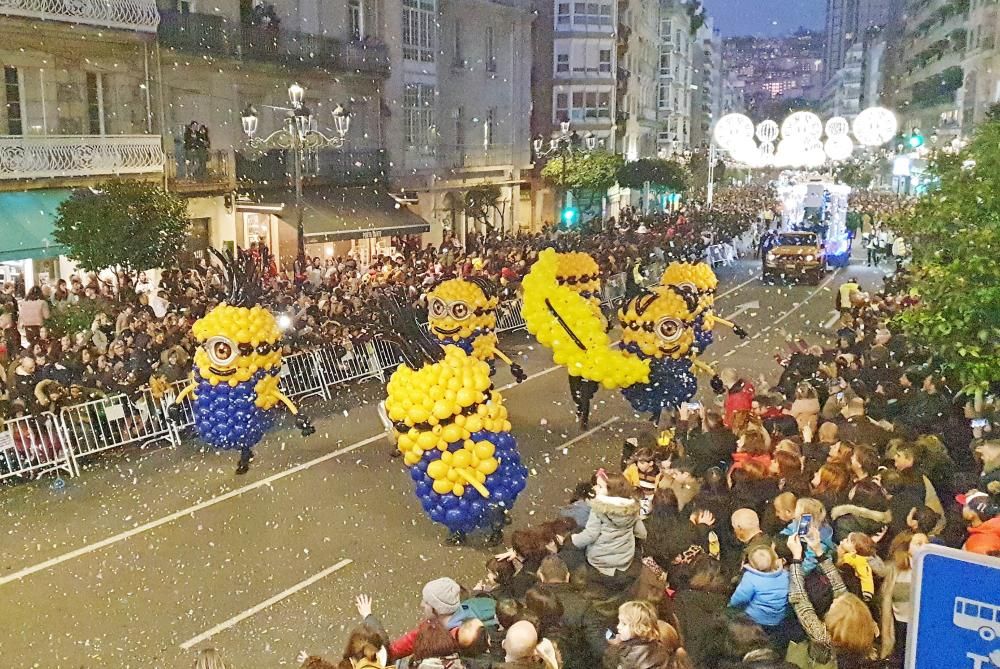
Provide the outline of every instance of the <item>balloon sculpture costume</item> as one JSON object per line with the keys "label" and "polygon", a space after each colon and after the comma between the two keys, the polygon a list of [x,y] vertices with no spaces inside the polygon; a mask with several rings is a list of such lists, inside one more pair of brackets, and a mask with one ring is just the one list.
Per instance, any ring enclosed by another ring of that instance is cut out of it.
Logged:
{"label": "balloon sculpture costume", "polygon": [[505,516],[526,484],[527,470],[521,463],[502,396],[492,387],[489,365],[456,345],[442,346],[423,331],[414,316],[394,303],[383,311],[383,318],[388,318],[383,335],[401,347],[406,362],[393,373],[388,382],[385,409],[392,426],[392,434],[414,481],[417,497],[430,519],[447,527],[455,544],[464,541],[466,533],[479,529],[489,529],[491,543],[501,540]]}
{"label": "balloon sculpture costume", "polygon": [[282,404],[297,418],[296,424],[305,437],[316,431],[310,422],[278,388],[281,365],[281,332],[273,315],[257,303],[261,285],[254,261],[247,255],[224,254],[212,249],[226,271],[228,288],[227,299],[193,324],[192,333],[200,345],[194,356],[193,382],[179,393],[171,409],[172,416],[180,414],[180,404],[189,395],[193,398],[194,424],[200,437],[214,447],[242,452],[236,474],[246,474],[254,447],[273,423],[276,405]]}
{"label": "balloon sculpture costume", "polygon": [[692,263],[682,262],[673,262],[668,265],[661,278],[660,284],[664,286],[672,285],[682,289],[694,292],[698,300],[694,323],[695,342],[694,347],[702,354],[714,340],[713,330],[716,323],[728,326],[741,338],[746,338],[747,332],[733,322],[718,317],[714,312],[714,303],[718,280],[710,265],[703,262]]}
{"label": "balloon sculpture costume", "polygon": [[599,307],[599,296],[594,299],[570,288],[568,281],[560,280],[560,268],[568,261],[553,249],[543,251],[524,280],[524,306],[522,311],[528,329],[542,345],[552,350],[555,363],[566,367],[569,374],[601,383],[605,388],[622,388],[624,396],[638,413],[651,413],[656,421],[663,408],[674,408],[693,397],[698,387],[692,369],[711,370],[695,358],[695,323],[699,310],[699,299],[695,290],[673,286],[661,286],[642,292],[625,302],[618,314],[623,330],[622,340],[618,347],[612,347]]}
{"label": "balloon sculpture costume", "polygon": [[499,358],[510,366],[512,374],[519,383],[527,378],[521,367],[500,351],[496,334],[498,297],[495,285],[482,278],[451,279],[438,284],[428,295],[428,321],[430,333],[443,345],[457,346],[475,359],[486,361],[494,371],[494,359]]}

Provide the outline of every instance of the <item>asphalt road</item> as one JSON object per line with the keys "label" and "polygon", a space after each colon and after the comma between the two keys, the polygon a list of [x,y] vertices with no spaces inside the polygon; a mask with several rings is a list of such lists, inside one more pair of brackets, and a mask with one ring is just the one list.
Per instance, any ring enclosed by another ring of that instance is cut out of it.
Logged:
{"label": "asphalt road", "polygon": [[[0,546],[0,665],[7,667],[189,667],[196,650],[208,644],[219,649],[233,669],[293,666],[299,649],[339,657],[346,630],[356,622],[354,595],[369,591],[390,633],[403,631],[416,620],[421,586],[426,580],[447,574],[473,585],[491,551],[475,540],[462,547],[442,546],[444,530],[424,517],[400,459],[391,459],[373,403],[383,395],[379,384],[368,383],[343,389],[333,401],[305,403],[319,430],[305,440],[286,422],[267,435],[248,476],[234,477],[235,454],[203,450],[192,440],[172,449],[158,444],[110,453],[86,463],[84,474],[57,492],[45,481],[0,488],[0,516],[4,524]],[[580,479],[588,478],[596,467],[618,462],[622,440],[641,427],[618,393],[599,392],[587,434],[576,428],[565,374],[525,332],[504,337],[503,349],[517,357],[531,379],[504,392],[522,457],[532,473],[514,512],[515,525],[548,519]],[[723,330],[704,359],[740,369],[755,380],[762,374],[774,380],[778,369],[772,355],[784,346],[784,332],[802,334],[812,341],[830,337],[835,288],[851,273],[870,286],[881,285],[881,274],[860,266],[832,274],[819,286],[765,286],[757,279],[759,264],[748,262],[720,270],[718,314],[735,317],[752,335],[744,342]],[[505,386],[513,381],[502,368],[496,384]]]}

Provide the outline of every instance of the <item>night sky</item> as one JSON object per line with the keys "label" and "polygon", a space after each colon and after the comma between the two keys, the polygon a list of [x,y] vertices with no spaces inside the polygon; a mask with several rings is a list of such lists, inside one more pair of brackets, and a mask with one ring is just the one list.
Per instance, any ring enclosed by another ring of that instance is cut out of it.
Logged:
{"label": "night sky", "polygon": [[745,35],[779,35],[791,32],[801,26],[821,30],[824,24],[825,0],[701,0],[714,20],[716,28],[721,29],[723,37]]}

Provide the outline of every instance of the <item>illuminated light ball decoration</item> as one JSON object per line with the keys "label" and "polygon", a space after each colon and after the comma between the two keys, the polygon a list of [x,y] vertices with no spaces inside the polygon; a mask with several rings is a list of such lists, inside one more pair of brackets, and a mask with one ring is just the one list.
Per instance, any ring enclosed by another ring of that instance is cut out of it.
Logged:
{"label": "illuminated light ball decoration", "polygon": [[795,167],[799,167],[803,165],[804,154],[805,150],[804,143],[798,139],[786,137],[778,143],[775,158],[776,164],[786,166]]}
{"label": "illuminated light ball decoration", "polygon": [[855,147],[853,141],[846,135],[833,135],[828,138],[823,148],[825,155],[834,161],[843,161],[849,159],[853,153]]}
{"label": "illuminated light ball decoration", "polygon": [[779,125],[774,121],[769,119],[762,122],[756,127],[756,138],[763,144],[773,143],[778,139],[780,131]]}
{"label": "illuminated light ball decoration", "polygon": [[805,152],[803,162],[806,167],[815,168],[821,167],[825,163],[827,158],[822,141],[817,137],[806,142],[804,146]]}
{"label": "illuminated light ball decoration", "polygon": [[829,138],[844,136],[845,137],[850,133],[850,124],[846,118],[840,116],[836,116],[831,118],[827,121],[825,126],[826,134]]}
{"label": "illuminated light ball decoration", "polygon": [[863,146],[872,147],[881,146],[894,138],[898,131],[898,120],[893,112],[883,107],[874,107],[863,110],[855,119],[853,126],[854,135]]}
{"label": "illuminated light ball decoration", "polygon": [[724,116],[718,121],[713,132],[713,137],[718,145],[725,150],[732,152],[733,147],[747,140],[752,141],[755,133],[755,128],[752,120],[743,114],[733,113]]}
{"label": "illuminated light ball decoration", "polygon": [[818,140],[822,137],[823,131],[823,124],[820,118],[814,112],[796,112],[788,116],[782,124],[781,129],[781,136],[787,139],[797,139],[807,142],[810,140]]}
{"label": "illuminated light ball decoration", "polygon": [[729,150],[734,160],[750,165],[758,164],[760,157],[760,152],[752,136],[738,140]]}

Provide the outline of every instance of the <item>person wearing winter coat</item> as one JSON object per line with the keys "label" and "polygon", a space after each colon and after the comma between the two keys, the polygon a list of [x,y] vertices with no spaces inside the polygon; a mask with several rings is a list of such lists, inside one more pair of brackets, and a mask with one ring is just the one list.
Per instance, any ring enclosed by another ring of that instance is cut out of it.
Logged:
{"label": "person wearing winter coat", "polygon": [[[798,535],[788,537],[787,546],[791,554],[789,601],[807,637],[807,643],[792,643],[785,659],[800,669],[874,669],[881,666],[874,658],[877,625],[866,604],[858,597],[848,592],[840,574],[821,540],[817,529],[812,527],[803,542]],[[830,583],[834,597],[832,605],[822,620],[818,617],[806,590],[803,560],[806,548],[818,557],[819,568]]]}
{"label": "person wearing winter coat", "polygon": [[590,566],[605,576],[614,576],[616,572],[628,570],[635,555],[635,541],[646,539],[646,531],[640,516],[641,511],[639,502],[634,496],[635,490],[622,476],[613,474],[607,476],[603,491],[598,493],[591,502],[591,511],[584,530],[571,536],[573,545],[586,551],[587,560]]}
{"label": "person wearing winter coat", "polygon": [[712,378],[711,383],[712,389],[716,394],[725,395],[723,424],[736,433],[740,432],[747,422],[753,407],[755,392],[753,384],[746,380],[740,378],[736,370],[732,368],[725,368],[720,371],[719,375]]}
{"label": "person wearing winter coat", "polygon": [[[414,652],[415,643],[422,630],[434,624],[445,626],[461,605],[460,599],[461,588],[452,578],[443,577],[428,582],[423,587],[420,608],[424,619],[413,629],[390,643],[388,647],[389,660],[394,661],[411,656]],[[359,612],[367,625],[376,629],[381,629],[381,624],[372,614],[370,597],[362,596],[367,604],[362,607],[363,599],[359,597],[358,606]]]}
{"label": "person wearing winter coat", "polygon": [[617,633],[610,641],[604,657],[603,665],[605,669],[666,669],[671,666],[671,652],[660,640],[657,615],[654,607],[646,601],[630,601],[622,605],[619,609]]}
{"label": "person wearing winter coat", "polygon": [[[824,553],[832,553],[835,549],[836,545],[833,539],[833,530],[827,521],[826,510],[822,503],[812,498],[800,498],[796,503],[796,512],[795,519],[778,534],[782,536],[791,538],[797,535],[804,514],[810,514],[812,518],[810,528],[816,530],[819,543],[823,546]],[[801,564],[804,574],[809,575],[817,568],[819,555],[815,552],[811,544],[805,549]]]}
{"label": "person wearing winter coat", "polygon": [[879,484],[869,478],[855,484],[848,493],[848,502],[833,507],[830,511],[830,518],[834,531],[834,541],[841,542],[854,531],[873,537],[878,535],[892,522],[892,515],[889,510],[889,501]]}
{"label": "person wearing winter coat", "polygon": [[963,518],[969,526],[968,531],[968,537],[962,548],[967,551],[986,555],[995,553],[1000,550],[1000,504],[984,492],[973,490],[966,494],[957,496],[957,500],[963,505]]}
{"label": "person wearing winter coat", "polygon": [[738,586],[729,600],[729,607],[741,610],[749,617],[767,630],[775,628],[784,621],[788,611],[789,578],[774,550],[769,546],[759,546],[750,553]]}

